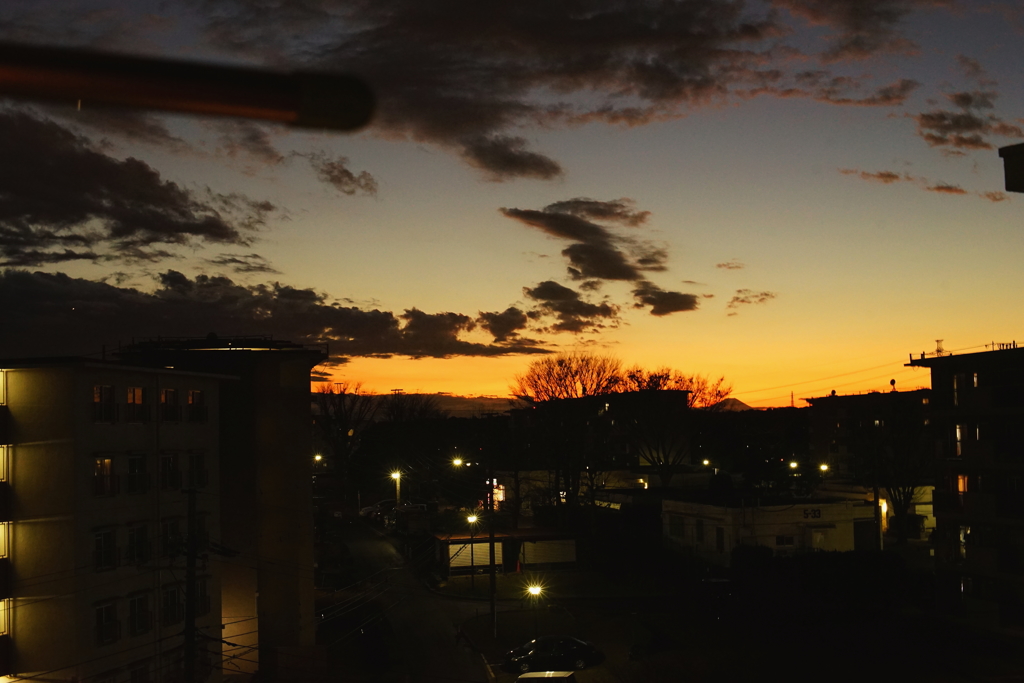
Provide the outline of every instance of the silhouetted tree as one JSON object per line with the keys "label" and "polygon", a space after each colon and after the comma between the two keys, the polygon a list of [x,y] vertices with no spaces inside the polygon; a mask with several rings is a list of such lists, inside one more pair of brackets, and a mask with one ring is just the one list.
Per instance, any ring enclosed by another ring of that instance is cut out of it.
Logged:
{"label": "silhouetted tree", "polygon": [[605,394],[615,391],[621,381],[621,361],[613,357],[583,352],[570,352],[545,357],[532,361],[524,374],[515,376],[511,389],[512,394],[521,400],[532,403],[561,399],[568,399]]}
{"label": "silhouetted tree", "polygon": [[625,430],[630,445],[642,461],[654,468],[663,487],[668,487],[681,465],[689,459],[694,435],[694,412],[689,406],[687,393],[671,389],[646,389],[625,393],[617,397],[613,407],[614,416]]}
{"label": "silhouetted tree", "polygon": [[378,408],[377,397],[371,394],[363,392],[361,383],[338,382],[320,385],[313,395],[313,403],[316,409],[314,421],[317,440],[327,446],[338,463],[344,467],[357,449],[363,431],[373,420]]}
{"label": "silhouetted tree", "polygon": [[694,374],[688,375],[668,367],[664,367],[654,370],[648,370],[636,365],[625,371],[617,385],[617,390],[624,392],[655,390],[681,390],[689,392],[688,399],[688,407],[702,409],[715,409],[732,393],[732,386],[726,383],[724,377],[713,379],[706,375]]}
{"label": "silhouetted tree", "polygon": [[449,416],[448,412],[440,407],[436,397],[425,394],[409,394],[399,391],[395,391],[388,395],[380,398],[379,414],[382,420],[389,422],[408,422],[417,420],[445,418]]}

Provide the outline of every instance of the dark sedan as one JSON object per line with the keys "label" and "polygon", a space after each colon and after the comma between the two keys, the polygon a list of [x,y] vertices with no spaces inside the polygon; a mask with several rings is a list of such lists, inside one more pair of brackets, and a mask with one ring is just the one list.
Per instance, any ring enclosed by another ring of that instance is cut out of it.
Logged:
{"label": "dark sedan", "polygon": [[564,670],[582,669],[603,660],[603,656],[599,649],[591,643],[570,637],[544,636],[531,641],[507,653],[501,666],[505,671],[518,672]]}

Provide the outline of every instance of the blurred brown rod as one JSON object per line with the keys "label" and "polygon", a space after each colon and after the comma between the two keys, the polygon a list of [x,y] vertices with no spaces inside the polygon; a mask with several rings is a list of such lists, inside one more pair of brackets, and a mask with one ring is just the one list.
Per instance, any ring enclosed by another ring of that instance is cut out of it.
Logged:
{"label": "blurred brown rod", "polygon": [[77,49],[56,48],[0,43],[0,96],[64,103],[81,106],[115,106],[276,121],[302,127],[351,131],[368,124],[374,109],[374,94],[362,80],[348,75],[308,72],[284,73],[252,68],[215,66],[197,63],[128,56]]}

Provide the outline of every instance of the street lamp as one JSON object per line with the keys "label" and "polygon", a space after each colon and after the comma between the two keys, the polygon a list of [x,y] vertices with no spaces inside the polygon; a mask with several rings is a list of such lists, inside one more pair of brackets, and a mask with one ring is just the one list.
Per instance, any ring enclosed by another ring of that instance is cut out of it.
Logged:
{"label": "street lamp", "polygon": [[527,586],[527,594],[533,598],[533,605],[535,633],[534,634],[535,640],[538,636],[538,626],[537,607],[543,590],[542,586],[535,584]]}
{"label": "street lamp", "polygon": [[400,496],[400,488],[401,474],[398,470],[391,473],[391,478],[395,481],[396,495],[396,508],[400,505],[401,501]]}
{"label": "street lamp", "polygon": [[463,460],[460,458],[454,458],[452,462],[452,465],[456,467],[461,467],[463,464]]}
{"label": "street lamp", "polygon": [[702,464],[707,467],[710,463],[711,462],[707,459],[704,459]]}
{"label": "street lamp", "polygon": [[823,474],[829,470],[829,466],[826,464],[822,464],[818,467]]}
{"label": "street lamp", "polygon": [[475,591],[475,548],[474,544],[475,532],[475,525],[478,520],[477,515],[471,515],[467,517],[467,521],[470,525],[471,530],[470,549],[471,571],[471,590]]}
{"label": "street lamp", "polygon": [[792,461],[788,464],[791,469],[795,469],[798,467],[798,463],[796,461]]}

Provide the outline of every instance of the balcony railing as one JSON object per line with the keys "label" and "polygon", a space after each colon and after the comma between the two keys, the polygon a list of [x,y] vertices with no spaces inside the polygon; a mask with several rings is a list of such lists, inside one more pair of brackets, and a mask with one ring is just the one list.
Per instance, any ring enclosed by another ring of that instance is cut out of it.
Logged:
{"label": "balcony railing", "polygon": [[180,405],[168,404],[160,404],[160,419],[165,422],[180,422],[182,413]]}
{"label": "balcony railing", "polygon": [[204,405],[187,405],[187,421],[193,423],[205,423],[208,419],[208,408]]}
{"label": "balcony railing", "polygon": [[121,635],[121,625],[119,620],[97,623],[97,645],[104,645],[113,643],[120,639]]}
{"label": "balcony railing", "polygon": [[126,480],[125,492],[129,494],[139,494],[148,492],[150,488],[150,477],[148,472],[128,473]]}
{"label": "balcony railing", "polygon": [[180,470],[173,469],[175,470],[164,470],[160,472],[160,486],[161,490],[176,490],[181,488],[182,476]]}
{"label": "balcony railing", "polygon": [[93,402],[92,409],[93,422],[100,423],[113,423],[117,421],[118,415],[118,404],[111,402]]}
{"label": "balcony railing", "polygon": [[112,496],[117,494],[119,490],[119,476],[110,474],[93,474],[93,492],[95,496]]}
{"label": "balcony railing", "polygon": [[125,404],[124,421],[130,423],[148,423],[151,418],[151,406],[144,404]]}

